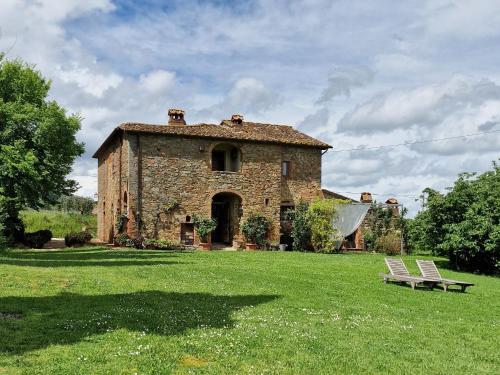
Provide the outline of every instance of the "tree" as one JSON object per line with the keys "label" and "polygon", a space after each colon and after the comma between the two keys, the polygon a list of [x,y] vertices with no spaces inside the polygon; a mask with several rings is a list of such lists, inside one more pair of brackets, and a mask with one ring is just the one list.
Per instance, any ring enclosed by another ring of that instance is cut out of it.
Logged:
{"label": "tree", "polygon": [[309,248],[311,240],[311,229],[308,214],[308,204],[304,202],[299,202],[295,209],[290,211],[288,214],[288,219],[292,220],[291,235],[293,242],[293,249],[300,251],[305,251]]}
{"label": "tree", "polygon": [[69,212],[78,212],[82,215],[91,215],[96,203],[92,198],[79,196],[75,195],[71,195],[69,196],[62,196],[59,200],[55,206],[58,210]]}
{"label": "tree", "polygon": [[333,226],[332,221],[335,214],[335,205],[344,203],[344,201],[335,199],[321,199],[317,198],[308,206],[308,218],[311,230],[311,242],[313,247],[316,252],[322,252],[329,253],[337,251],[339,247],[337,242],[342,241],[342,237]]}
{"label": "tree", "polygon": [[387,253],[388,254],[399,254],[401,250],[401,238],[403,234],[403,241],[407,230],[407,221],[404,217],[408,211],[402,207],[399,212],[395,213],[393,207],[388,207],[380,204],[375,201],[372,204],[367,214],[365,219],[367,227],[363,232],[365,245],[368,250]]}
{"label": "tree", "polygon": [[37,209],[48,204],[55,204],[60,196],[69,194],[76,191],[77,183],[66,178],[76,157],[82,154],[84,150],[83,144],[76,141],[76,134],[80,128],[80,119],[74,115],[67,116],[65,109],[47,98],[51,83],[31,66],[18,60],[6,61],[0,54],[0,197],[3,219],[4,233],[12,239],[21,240],[24,231],[22,222],[18,215],[20,210],[27,207]]}
{"label": "tree", "polygon": [[478,272],[491,273],[500,273],[500,167],[494,161],[492,170],[479,175],[472,173],[466,173],[460,174],[457,180],[447,194],[441,194],[430,189],[425,189],[426,198],[423,210],[418,214],[410,225],[409,241],[412,246],[420,250],[429,250],[436,254],[447,256],[450,260],[450,266],[456,269]]}

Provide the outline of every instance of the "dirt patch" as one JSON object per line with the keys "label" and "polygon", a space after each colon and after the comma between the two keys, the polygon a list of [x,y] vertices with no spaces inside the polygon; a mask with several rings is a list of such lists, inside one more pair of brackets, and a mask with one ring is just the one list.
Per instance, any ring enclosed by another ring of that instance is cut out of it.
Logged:
{"label": "dirt patch", "polygon": [[180,363],[182,366],[189,367],[201,367],[206,365],[210,362],[209,361],[202,359],[189,355],[186,355],[181,358]]}

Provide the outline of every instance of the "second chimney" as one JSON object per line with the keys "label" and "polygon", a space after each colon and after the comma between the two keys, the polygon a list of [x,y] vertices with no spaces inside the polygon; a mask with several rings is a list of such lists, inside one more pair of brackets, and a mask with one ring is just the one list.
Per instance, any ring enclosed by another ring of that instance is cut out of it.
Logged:
{"label": "second chimney", "polygon": [[170,109],[169,108],[168,113],[169,118],[168,125],[186,125],[186,123],[184,119],[184,111],[179,109]]}
{"label": "second chimney", "polygon": [[370,192],[365,192],[361,193],[361,199],[360,199],[362,203],[372,203],[372,196]]}
{"label": "second chimney", "polygon": [[238,114],[233,114],[231,118],[231,122],[232,124],[236,124],[238,125],[242,124],[243,120],[243,116]]}

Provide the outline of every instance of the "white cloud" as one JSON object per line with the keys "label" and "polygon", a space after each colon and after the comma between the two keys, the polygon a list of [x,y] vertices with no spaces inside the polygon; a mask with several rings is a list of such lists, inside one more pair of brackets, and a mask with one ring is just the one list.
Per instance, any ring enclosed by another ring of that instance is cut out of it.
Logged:
{"label": "white cloud", "polygon": [[311,114],[306,116],[296,127],[300,130],[306,132],[313,129],[324,128],[328,123],[330,116],[329,110],[325,107],[321,107],[315,112]]}
{"label": "white cloud", "polygon": [[241,78],[235,82],[233,86],[224,98],[216,104],[198,111],[196,115],[199,118],[209,118],[213,121],[218,121],[229,118],[232,114],[255,115],[272,109],[278,105],[281,101],[280,96],[265,86],[263,82],[253,78]]}
{"label": "white cloud", "polygon": [[175,82],[176,73],[163,70],[156,70],[146,74],[142,74],[140,77],[140,84],[142,88],[151,93],[155,94],[159,94],[164,92],[172,88]]}
{"label": "white cloud", "polygon": [[335,68],[328,78],[328,86],[325,88],[317,101],[318,104],[322,104],[328,102],[338,96],[351,96],[351,90],[355,88],[360,88],[373,81],[374,76],[374,72],[366,66],[358,66],[356,67],[339,67]]}
{"label": "white cloud", "polygon": [[485,79],[477,80],[456,76],[447,81],[436,84],[425,85],[405,90],[406,89],[393,90],[388,93],[375,95],[372,99],[358,106],[343,117],[339,123],[338,130],[345,132],[367,132],[388,131],[399,128],[408,129],[413,126],[426,128],[435,126],[444,122],[448,117],[467,114],[471,111],[480,111],[483,104],[487,101],[500,99],[500,86],[490,80]]}
{"label": "white cloud", "polygon": [[[90,156],[115,126],[124,121],[166,123],[168,107],[183,107],[188,122],[217,121],[239,112],[249,120],[298,124],[299,128],[332,144],[336,149],[396,143],[412,139],[424,139],[492,130],[500,120],[500,109],[498,62],[500,58],[497,42],[500,5],[495,1],[428,1],[424,4],[392,1],[364,2],[317,0],[277,1],[255,0],[227,3],[186,0],[165,8],[154,2],[114,2],[110,0],[69,1],[29,0],[3,0],[0,9],[0,50],[34,64],[53,82],[51,96],[70,111],[80,113],[84,118],[79,139],[86,142],[87,153],[76,162],[74,175],[83,186],[80,193],[92,195],[95,190],[95,162]],[[417,195],[426,185],[440,189],[450,185],[460,171],[485,170],[498,155],[498,137],[493,136],[396,148],[339,153],[329,152],[324,157],[323,185],[334,190],[363,191]]]}
{"label": "white cloud", "polygon": [[426,27],[429,33],[434,36],[445,36],[470,40],[477,38],[495,36],[499,35],[500,31],[498,27],[500,23],[500,2],[489,0],[435,0],[427,2],[425,12],[425,21]]}
{"label": "white cloud", "polygon": [[123,78],[115,73],[103,74],[92,73],[88,68],[81,68],[77,66],[73,66],[73,68],[69,70],[65,70],[59,66],[58,69],[59,73],[58,75],[61,80],[66,83],[75,83],[85,92],[100,98],[102,97],[105,91],[111,88],[116,88],[122,82]]}

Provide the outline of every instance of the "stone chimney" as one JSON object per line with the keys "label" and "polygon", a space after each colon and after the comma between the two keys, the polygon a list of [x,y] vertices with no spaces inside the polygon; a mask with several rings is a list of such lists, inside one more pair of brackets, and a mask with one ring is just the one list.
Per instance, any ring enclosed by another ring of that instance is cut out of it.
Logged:
{"label": "stone chimney", "polygon": [[[396,198],[392,197],[388,199],[387,199],[385,203],[389,205],[397,205],[399,204]],[[395,206],[391,207],[391,208],[393,216],[399,216],[399,210],[398,206]]]}
{"label": "stone chimney", "polygon": [[362,192],[361,195],[360,199],[361,203],[372,203],[372,196],[370,192]]}
{"label": "stone chimney", "polygon": [[169,108],[168,113],[169,118],[168,125],[186,125],[186,123],[184,119],[184,111],[179,109],[170,109]]}
{"label": "stone chimney", "polygon": [[231,123],[237,125],[241,125],[243,121],[243,116],[238,114],[233,114],[231,118]]}

